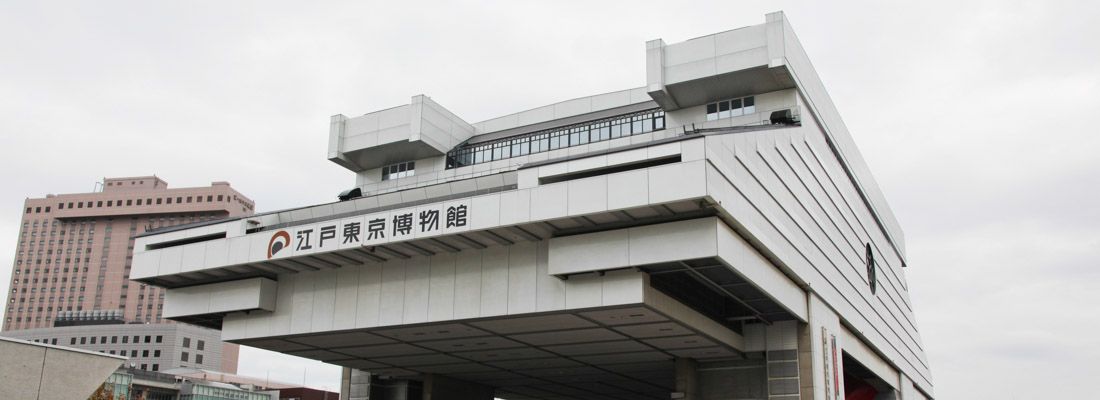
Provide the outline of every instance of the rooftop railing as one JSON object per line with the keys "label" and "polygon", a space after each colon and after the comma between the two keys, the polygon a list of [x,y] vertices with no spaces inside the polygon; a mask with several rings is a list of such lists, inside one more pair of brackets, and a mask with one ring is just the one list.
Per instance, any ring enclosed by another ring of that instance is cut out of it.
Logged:
{"label": "rooftop railing", "polygon": [[661,130],[665,129],[665,117],[663,109],[656,108],[622,115],[529,133],[476,144],[461,145],[447,154],[446,168],[450,169],[489,162],[603,141]]}

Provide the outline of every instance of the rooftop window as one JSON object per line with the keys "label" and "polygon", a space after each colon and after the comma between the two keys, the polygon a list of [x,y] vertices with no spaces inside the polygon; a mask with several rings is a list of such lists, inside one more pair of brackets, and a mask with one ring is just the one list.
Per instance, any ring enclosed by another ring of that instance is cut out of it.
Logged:
{"label": "rooftop window", "polygon": [[447,154],[447,169],[455,168],[581,145],[665,129],[665,120],[664,111],[659,109],[651,109],[638,112],[520,135],[487,142],[460,146]]}
{"label": "rooftop window", "polygon": [[755,111],[755,103],[753,95],[748,97],[738,98],[711,103],[706,106],[707,113],[706,120],[711,121],[754,113]]}
{"label": "rooftop window", "polygon": [[413,176],[415,173],[415,161],[409,161],[385,166],[382,169],[382,179],[383,181]]}

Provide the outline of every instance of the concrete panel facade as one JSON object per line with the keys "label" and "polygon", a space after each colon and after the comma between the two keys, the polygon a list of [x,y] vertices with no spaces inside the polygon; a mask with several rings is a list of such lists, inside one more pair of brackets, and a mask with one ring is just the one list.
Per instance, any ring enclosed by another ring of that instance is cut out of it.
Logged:
{"label": "concrete panel facade", "polygon": [[[708,159],[716,168],[712,181],[727,183],[710,185],[711,194],[753,240],[759,242],[781,261],[789,273],[811,286],[834,307],[847,316],[847,321],[869,340],[882,346],[880,350],[896,355],[911,375],[927,377],[927,365],[908,298],[902,263],[881,230],[877,230],[869,209],[857,207],[857,190],[845,177],[835,158],[826,157],[827,146],[819,130],[804,126],[779,133],[708,137]],[[868,243],[878,257],[877,293],[872,294],[866,276],[865,249]]]}
{"label": "concrete panel facade", "polygon": [[207,287],[201,287],[183,288],[169,292],[166,297],[166,307],[164,313],[167,318],[191,315],[200,315],[252,310],[274,311],[276,299],[276,281],[264,278],[253,278],[212,284]]}
{"label": "concrete panel facade", "polygon": [[0,398],[11,399],[59,400],[86,400],[125,360],[125,358],[74,349],[5,338],[0,338],[0,352],[3,356],[4,362],[0,363]]}
{"label": "concrete panel facade", "polygon": [[[535,312],[641,303],[643,274],[626,271],[611,273],[590,279],[560,280],[540,271],[546,269],[546,261],[547,243],[541,242],[485,249],[456,257],[449,254],[374,264],[344,266],[340,269],[280,277],[276,309],[274,313],[232,314],[224,320],[223,333],[226,340],[333,331],[333,322],[340,321],[348,328],[369,328],[530,313]],[[358,289],[338,292],[334,289],[338,275],[342,284]],[[340,315],[336,314],[336,304],[343,304]]]}
{"label": "concrete panel facade", "polygon": [[[363,197],[141,237],[136,242],[134,277],[179,294],[176,317],[221,328],[228,340],[346,366],[348,394],[435,397],[430,383],[457,379],[493,389],[495,396],[512,399],[625,398],[694,398],[841,399],[846,367],[874,381],[882,396],[931,397],[932,383],[904,278],[905,256],[901,232],[782,13],[774,13],[764,23],[672,44],[648,42],[646,87],[570,100],[470,125],[422,96],[412,104],[351,119],[333,117],[329,158],[355,172]],[[381,169],[388,162],[415,162],[415,172],[401,177],[382,176]],[[275,293],[229,288],[256,279],[271,283]],[[232,307],[215,309],[200,299],[235,295]],[[233,309],[264,303],[247,313]]]}

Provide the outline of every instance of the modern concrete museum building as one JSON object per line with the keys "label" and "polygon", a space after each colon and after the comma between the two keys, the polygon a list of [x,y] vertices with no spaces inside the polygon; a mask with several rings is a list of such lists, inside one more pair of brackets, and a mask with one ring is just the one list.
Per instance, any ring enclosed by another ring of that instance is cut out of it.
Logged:
{"label": "modern concrete museum building", "polygon": [[225,340],[344,366],[343,395],[351,399],[727,399],[931,399],[933,385],[908,294],[903,233],[783,13],[773,13],[764,23],[669,45],[658,39],[645,44],[646,86],[580,98],[471,124],[425,96],[415,96],[409,104],[354,117],[333,116],[327,158],[357,174],[356,185],[337,202],[156,231],[137,238],[132,279],[166,288],[165,318],[221,329]]}

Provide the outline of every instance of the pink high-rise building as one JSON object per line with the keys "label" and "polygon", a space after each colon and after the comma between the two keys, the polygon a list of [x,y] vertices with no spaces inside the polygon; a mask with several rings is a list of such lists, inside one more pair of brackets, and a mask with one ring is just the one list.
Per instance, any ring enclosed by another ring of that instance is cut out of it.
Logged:
{"label": "pink high-rise building", "polygon": [[[153,229],[254,214],[254,202],[235,190],[226,182],[214,182],[207,187],[169,188],[167,182],[155,176],[104,178],[101,189],[90,193],[48,195],[43,198],[27,198],[21,211],[23,215],[13,268],[11,289],[7,300],[3,332],[54,327],[59,315],[67,324],[77,320],[121,319],[128,324],[141,323],[148,324],[171,323],[162,319],[164,289],[129,281],[135,236]],[[233,355],[227,369],[236,370],[236,345],[223,355]]]}

